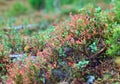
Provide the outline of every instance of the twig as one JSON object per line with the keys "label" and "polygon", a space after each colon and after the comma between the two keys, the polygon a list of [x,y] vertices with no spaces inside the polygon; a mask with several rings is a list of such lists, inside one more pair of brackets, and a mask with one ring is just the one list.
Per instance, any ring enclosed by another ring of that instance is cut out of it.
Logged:
{"label": "twig", "polygon": [[80,52],[86,56],[88,57],[88,55],[83,51],[79,50],[79,52]]}
{"label": "twig", "polygon": [[39,26],[38,24],[29,24],[27,25],[21,25],[9,27],[5,27],[4,30],[10,30],[14,29],[18,30],[26,28],[31,29],[33,29]]}
{"label": "twig", "polygon": [[89,59],[92,59],[104,52],[105,52],[107,48],[106,47],[106,46],[103,48],[98,52],[90,56]]}

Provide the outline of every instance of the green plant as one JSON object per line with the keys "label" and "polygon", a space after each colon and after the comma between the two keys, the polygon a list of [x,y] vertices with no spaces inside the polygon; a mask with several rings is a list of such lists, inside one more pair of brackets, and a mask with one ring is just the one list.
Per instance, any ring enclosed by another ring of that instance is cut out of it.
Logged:
{"label": "green plant", "polygon": [[69,15],[70,11],[73,15],[74,14],[78,13],[78,9],[74,7],[70,8],[66,8],[68,9],[64,8],[61,10],[61,15]]}
{"label": "green plant", "polygon": [[8,51],[5,51],[4,48],[1,47],[1,44],[0,47],[1,48],[0,51],[0,77],[1,79],[3,75],[4,76],[7,72],[6,68],[6,64],[10,63],[9,62],[7,55],[8,55]]}
{"label": "green plant", "polygon": [[82,60],[84,61],[80,61],[76,64],[75,65],[78,69],[82,70],[82,68],[86,67],[86,66],[89,62],[90,61]]}
{"label": "green plant", "polygon": [[61,48],[58,49],[59,56],[67,57],[66,56],[66,55],[63,49]]}
{"label": "green plant", "polygon": [[[104,66],[109,66],[107,62],[109,58],[105,52],[107,48],[108,54],[112,56],[117,55],[119,55],[120,45],[120,29],[118,23],[111,20],[111,18],[110,17],[111,22],[109,23],[106,18],[106,16],[99,6],[98,8],[86,11],[83,11],[87,13],[79,14],[77,14],[73,16],[71,15],[70,14],[71,18],[70,20],[56,26],[50,26],[47,29],[38,31],[38,33],[31,31],[27,30],[23,30],[21,31],[26,31],[27,35],[26,34],[25,41],[26,39],[25,45],[28,45],[29,49],[26,47],[28,51],[25,52],[31,55],[31,56],[27,56],[26,57],[24,61],[18,60],[16,64],[15,61],[13,65],[8,72],[9,74],[8,79],[13,79],[11,80],[18,84],[24,83],[27,84],[43,84],[43,81],[47,80],[48,81],[53,82],[53,84],[58,84],[56,83],[60,81],[54,76],[56,75],[52,75],[52,71],[56,70],[55,71],[58,77],[58,79],[62,78],[63,80],[68,79],[72,80],[77,79],[82,83],[82,79],[84,79],[87,75],[92,74],[98,77],[98,79],[102,75],[103,75],[102,71],[104,71]],[[11,49],[15,52],[20,53],[19,51],[23,52],[22,47],[23,43],[21,40],[21,36],[25,37],[24,36],[23,34],[16,31],[10,30],[10,32],[4,32],[2,40],[2,44],[4,44],[5,51],[8,50],[10,51]],[[27,58],[32,57],[31,53],[33,53],[34,51],[35,58],[36,58],[34,61]],[[42,26],[39,27],[42,28],[40,27],[45,27],[47,21],[43,21]],[[106,28],[105,24],[109,24],[108,25],[110,29],[108,32],[108,28]],[[28,23],[27,21],[23,21],[24,25],[27,25]],[[52,0],[50,0],[50,2],[48,0],[47,4],[52,3]],[[107,47],[105,43],[107,38],[107,42],[108,46]],[[3,62],[0,66],[4,66]],[[107,35],[104,37],[103,33]],[[39,59],[35,57],[39,57],[41,59]],[[33,33],[31,34],[28,35],[28,33]],[[112,64],[111,61],[110,64]],[[1,31],[0,34],[2,33]]]}
{"label": "green plant", "polygon": [[106,41],[109,46],[108,51],[107,49],[107,53],[111,56],[116,56],[120,55],[120,27],[116,27],[118,28],[114,28],[113,31],[112,35],[108,37],[108,40]]}
{"label": "green plant", "polygon": [[[36,41],[35,42],[34,41],[32,41],[33,42],[33,46],[38,46],[38,48],[39,50],[42,50],[44,47],[46,43],[45,40],[47,39],[45,37],[44,35],[34,35],[34,37],[33,37]],[[39,46],[38,45],[39,45]]]}
{"label": "green plant", "polygon": [[9,28],[12,27],[12,26],[15,22],[15,18],[13,17],[9,18],[8,18],[6,26]]}
{"label": "green plant", "polygon": [[120,2],[119,0],[115,0],[114,5],[115,3],[115,6],[113,10],[115,14],[114,20],[118,23],[120,24],[120,4],[119,6]]}
{"label": "green plant", "polygon": [[21,2],[17,1],[17,2],[13,4],[12,8],[8,11],[7,10],[7,15],[10,16],[17,16],[23,14],[25,14],[27,11],[27,7]]}
{"label": "green plant", "polygon": [[13,82],[17,84],[24,84],[22,83],[29,84],[27,83],[32,84],[33,84],[40,81],[37,81],[40,79],[38,75],[40,65],[39,67],[39,65],[36,61],[36,63],[32,62],[32,59],[27,58],[30,59],[23,62],[20,63],[22,64],[13,63],[12,67],[10,68],[12,69],[8,69],[9,73],[9,78],[6,80],[9,81],[11,84]]}
{"label": "green plant", "polygon": [[54,0],[45,0],[45,7],[47,11],[49,11],[53,10],[54,7],[53,6]]}
{"label": "green plant", "polygon": [[22,51],[22,41],[20,37],[20,33],[16,30],[12,29],[14,30],[11,30],[11,33],[10,31],[8,35],[8,32],[4,32],[2,38],[3,38],[2,43],[3,44],[5,49],[8,50],[12,51],[10,52],[13,53],[17,52],[17,53]]}
{"label": "green plant", "polygon": [[98,48],[97,50],[97,46],[95,42],[93,42],[90,46],[92,54],[93,53],[97,52]]}
{"label": "green plant", "polygon": [[45,0],[28,0],[29,4],[35,9],[41,9],[39,8],[44,7],[45,3]]}
{"label": "green plant", "polygon": [[16,73],[16,77],[15,82],[18,84],[23,84],[23,79],[22,75],[18,73],[17,75]]}
{"label": "green plant", "polygon": [[4,17],[0,16],[0,27],[5,24],[5,22]]}
{"label": "green plant", "polygon": [[67,4],[70,4],[74,2],[74,0],[61,0],[61,4],[63,5]]}

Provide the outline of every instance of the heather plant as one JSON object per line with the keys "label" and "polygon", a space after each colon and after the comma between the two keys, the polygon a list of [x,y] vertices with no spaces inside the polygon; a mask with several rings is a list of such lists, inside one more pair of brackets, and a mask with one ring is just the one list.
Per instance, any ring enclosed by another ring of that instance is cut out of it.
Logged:
{"label": "heather plant", "polygon": [[[103,26],[104,22],[103,24],[101,20],[100,23],[95,22],[99,20],[94,20],[94,16],[93,18],[88,16],[84,17],[86,16],[80,15],[73,15],[75,16],[71,16],[71,20],[67,23],[62,25],[59,27],[58,26],[59,30],[57,28],[56,32],[58,33],[53,33],[56,35],[56,39],[55,37],[54,42],[58,42],[57,44],[58,46],[54,48],[57,48],[58,52],[59,53],[55,55],[59,55],[62,57],[57,57],[58,61],[58,63],[65,62],[64,60],[68,60],[69,58],[69,61],[67,61],[70,66],[74,66],[74,64],[79,64],[79,60],[83,58],[80,57],[86,58],[84,59],[89,59],[90,62],[88,63],[92,63],[92,60],[90,59],[96,58],[93,56],[95,56],[99,53],[97,52],[105,49],[104,48],[105,46],[103,41],[99,39],[99,41],[98,39],[99,37],[103,37],[102,34],[104,31],[103,27],[106,28],[106,26]],[[66,48],[62,47],[67,45],[66,44],[75,49],[75,51],[68,49],[69,48]],[[75,54],[65,54],[66,50],[70,53],[72,52]],[[104,46],[98,49],[98,44]],[[95,53],[95,55],[92,55],[88,53],[90,52]],[[75,56],[74,62],[70,62],[73,60],[74,56]],[[96,29],[96,24],[97,25],[100,25],[98,26],[97,27]],[[88,48],[90,47],[91,49],[90,51]],[[53,42],[49,41],[50,42],[52,42],[48,44],[50,44]],[[51,45],[54,47],[54,44]],[[81,54],[78,54],[78,52],[81,53]],[[100,18],[100,17],[98,19],[102,20]],[[86,52],[86,49],[88,49],[88,50]],[[96,40],[98,40],[98,41],[97,43]],[[81,55],[83,56],[78,56],[80,55],[83,54]],[[80,76],[79,74],[78,78]],[[81,61],[80,64],[81,66]],[[89,62],[84,62],[87,63]],[[81,67],[84,68],[86,67]],[[76,69],[75,70],[77,73]],[[97,13],[99,13],[98,11]],[[65,25],[67,24],[67,26]],[[100,38],[102,39],[104,38]],[[70,52],[68,51],[70,50]],[[55,44],[56,46],[56,43]]]}
{"label": "heather plant", "polygon": [[[39,50],[42,50],[44,47],[45,46],[46,42],[45,42],[46,38],[43,35],[45,34],[42,34],[42,35],[34,35],[34,37],[33,37],[35,39],[35,42],[33,41],[33,43],[32,42],[33,46],[37,46]],[[35,43],[35,44],[34,43]],[[39,45],[39,46],[38,46]]]}
{"label": "heather plant", "polygon": [[[31,59],[28,58],[32,56],[32,55],[27,56],[24,61],[18,61],[13,63],[13,65],[8,68],[8,79],[7,81],[14,84],[18,83],[22,83],[29,84],[27,83],[38,84],[47,83],[47,84],[51,83],[56,84],[61,81],[65,80],[69,80],[80,79],[80,83],[82,77],[82,81],[85,81],[85,76],[92,73],[94,75],[98,77],[102,77],[102,69],[104,73],[105,72],[103,67],[107,68],[106,67],[105,63],[108,55],[114,56],[118,56],[120,52],[118,51],[120,50],[119,45],[119,41],[120,31],[119,24],[115,23],[113,23],[111,19],[106,16],[107,14],[104,13],[100,7],[96,7],[98,8],[92,8],[91,11],[86,11],[88,10],[84,9],[80,11],[82,13],[73,15],[70,12],[70,19],[61,23],[56,26],[51,26],[44,31],[40,31],[37,33],[33,33],[29,40],[27,39],[25,43],[24,50],[24,51],[28,51],[30,52],[25,52],[30,54],[34,52],[35,54],[34,53],[36,59],[35,60]],[[4,40],[2,43],[4,44],[4,48],[9,50],[11,49],[18,52],[23,51],[21,47],[23,44],[20,38],[22,34],[17,32],[19,31],[12,31],[4,35]],[[106,48],[107,50],[107,55],[106,52]],[[107,20],[110,19],[109,21]],[[29,46],[30,48],[27,47]]]}
{"label": "heather plant", "polygon": [[10,50],[11,53],[13,53],[17,52],[15,53],[23,51],[22,50],[22,43],[20,37],[20,33],[15,33],[19,31],[13,29],[10,33],[9,31],[10,34],[8,36],[8,32],[4,32],[2,38],[3,38],[2,42],[5,48],[5,49]]}
{"label": "heather plant", "polygon": [[[37,65],[35,64],[31,61],[33,59],[28,59],[30,60],[25,62],[25,60],[23,65],[22,66],[20,62],[16,63],[13,63],[11,67],[9,69],[8,67],[9,74],[8,74],[10,78],[7,79],[7,81],[9,81],[11,83],[16,83],[14,84],[19,83],[21,83],[19,84],[24,83],[24,84],[31,83],[36,83],[37,82],[36,77],[38,76],[39,68],[38,69],[39,65],[35,66]],[[16,68],[15,70],[13,69]]]}
{"label": "heather plant", "polygon": [[0,79],[5,76],[5,75],[7,72],[6,65],[10,64],[9,63],[9,58],[7,57],[9,52],[7,50],[5,51],[3,46],[4,45],[0,44],[0,49],[1,47],[0,52]]}

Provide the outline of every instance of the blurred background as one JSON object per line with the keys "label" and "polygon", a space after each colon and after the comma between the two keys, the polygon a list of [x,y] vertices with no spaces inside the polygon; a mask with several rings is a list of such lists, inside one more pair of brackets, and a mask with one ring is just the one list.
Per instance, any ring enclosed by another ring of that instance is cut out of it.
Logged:
{"label": "blurred background", "polygon": [[85,5],[88,9],[90,8],[99,6],[103,9],[107,11],[113,6],[109,5],[110,4],[114,2],[114,0],[0,0],[0,27],[3,28],[9,28],[13,27],[18,28],[24,27],[21,25],[28,25],[28,27],[31,27],[36,26],[32,24],[37,24],[40,29],[45,29],[49,26],[47,25],[54,25],[58,23],[58,22],[62,20],[67,19],[70,13],[73,14],[77,14],[81,8],[83,8]]}

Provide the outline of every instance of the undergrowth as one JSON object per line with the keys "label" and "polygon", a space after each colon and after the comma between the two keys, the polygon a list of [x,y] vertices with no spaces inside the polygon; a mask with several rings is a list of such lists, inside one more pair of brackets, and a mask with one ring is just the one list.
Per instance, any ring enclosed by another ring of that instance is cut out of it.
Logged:
{"label": "undergrowth", "polygon": [[[118,13],[114,12],[106,12],[101,9],[101,7],[96,7],[90,6],[90,8],[84,8],[80,10],[79,9],[80,14],[76,14],[72,15],[70,12],[70,17],[69,19],[54,26],[50,26],[47,30],[44,31],[31,34],[31,37],[27,37],[27,35],[23,35],[23,32],[18,30],[9,30],[8,32],[4,30],[1,34],[1,39],[2,39],[1,43],[0,58],[0,71],[2,72],[1,76],[2,75],[6,74],[7,79],[3,82],[7,84],[8,82],[12,84],[57,84],[62,81],[66,81],[75,84],[82,82],[86,82],[87,76],[92,75],[97,79],[103,79],[104,73],[110,70],[114,70],[110,68],[114,63],[113,64],[112,58],[117,57],[120,55],[120,27],[118,19],[113,15]],[[22,54],[20,53],[25,54],[26,57],[15,62],[13,61],[9,61],[10,59],[7,54]],[[112,15],[112,18],[109,18],[109,14]],[[119,80],[115,80],[118,81],[119,83]],[[116,8],[115,11],[117,10]],[[8,60],[3,60],[6,59]],[[120,78],[119,76],[118,79]]]}

